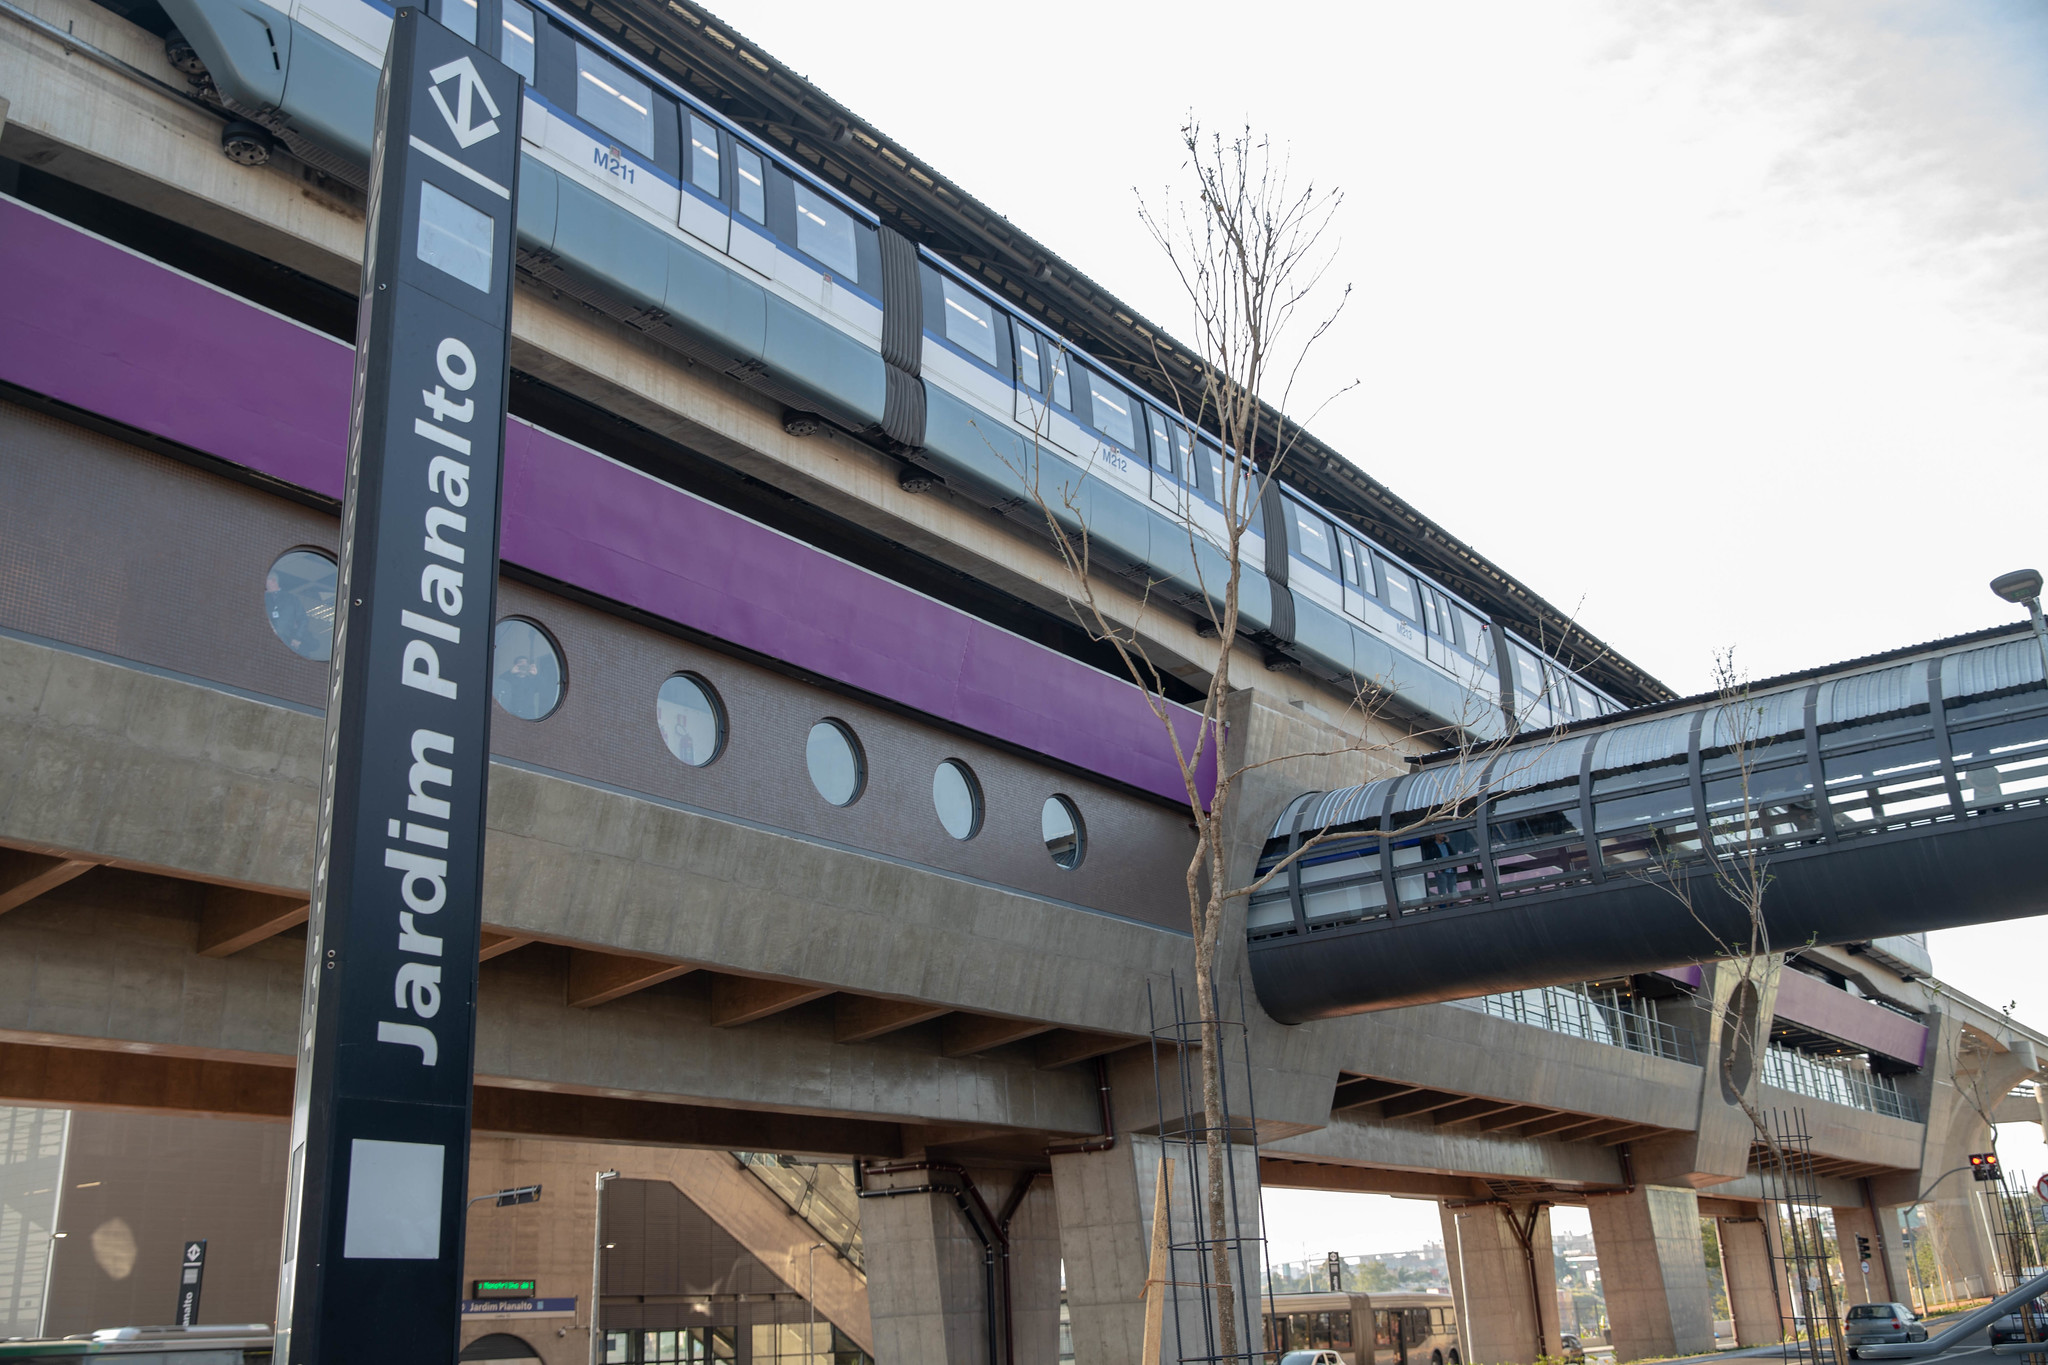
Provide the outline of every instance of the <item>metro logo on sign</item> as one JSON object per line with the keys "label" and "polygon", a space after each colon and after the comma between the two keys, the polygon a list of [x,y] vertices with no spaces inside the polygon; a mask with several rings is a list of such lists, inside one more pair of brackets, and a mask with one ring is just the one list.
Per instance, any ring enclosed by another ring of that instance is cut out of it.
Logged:
{"label": "metro logo on sign", "polygon": [[[499,109],[470,59],[465,56],[433,69],[430,74],[434,83],[428,93],[460,146],[466,149],[498,132]],[[441,88],[451,79],[457,82],[457,106],[452,110]],[[474,123],[475,106],[480,102],[488,112],[489,118],[481,124]]]}

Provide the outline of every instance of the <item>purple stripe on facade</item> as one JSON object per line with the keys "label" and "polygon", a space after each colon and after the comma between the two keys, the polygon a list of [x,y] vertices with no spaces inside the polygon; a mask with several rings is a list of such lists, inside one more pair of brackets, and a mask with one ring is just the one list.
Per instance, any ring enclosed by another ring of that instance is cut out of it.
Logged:
{"label": "purple stripe on facade", "polygon": [[1787,969],[1780,973],[1774,1016],[1874,1053],[1918,1066],[1925,1065],[1928,1030],[1918,1022],[1795,970]]}
{"label": "purple stripe on facade", "polygon": [[1704,978],[1703,968],[1697,964],[1690,964],[1685,966],[1659,970],[1656,974],[1678,982],[1696,990],[1702,986]]}
{"label": "purple stripe on facade", "polygon": [[[526,424],[514,421],[508,432],[503,558],[526,568],[953,723],[1170,799],[1185,799],[1177,766],[1143,694],[1127,684]],[[0,380],[330,497],[341,496],[352,364],[348,347],[21,205],[0,204]],[[1194,734],[1195,715],[1176,707],[1183,736]],[[1213,786],[1213,753],[1204,773],[1204,790]]]}

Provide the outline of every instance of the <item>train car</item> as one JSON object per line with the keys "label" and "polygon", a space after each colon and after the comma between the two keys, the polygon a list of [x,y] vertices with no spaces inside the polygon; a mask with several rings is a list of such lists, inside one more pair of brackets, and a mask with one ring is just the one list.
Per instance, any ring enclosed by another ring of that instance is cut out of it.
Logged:
{"label": "train car", "polygon": [[[938,481],[1041,532],[1045,511],[1088,534],[1092,555],[1201,617],[1225,580],[1222,443],[929,250],[916,246],[796,160],[696,100],[640,52],[550,0],[426,0],[430,16],[504,60],[527,80],[517,218],[522,272],[783,403],[791,430],[825,421],[905,461],[905,486]],[[1250,512],[1241,565],[1240,630],[1266,648],[1269,662],[1388,692],[1443,732],[1489,739],[1619,709],[1611,699],[1298,492],[1275,484]],[[227,108],[253,121],[227,131],[229,154],[258,158],[272,136],[317,168],[361,185],[371,145],[376,85],[394,9],[378,0],[160,0],[174,24],[172,59],[209,75]]]}
{"label": "train car", "polygon": [[1346,1365],[1463,1365],[1454,1301],[1448,1295],[1421,1293],[1378,1293],[1320,1292],[1266,1296],[1262,1301],[1265,1352],[1270,1365],[1292,1350],[1334,1349]]}

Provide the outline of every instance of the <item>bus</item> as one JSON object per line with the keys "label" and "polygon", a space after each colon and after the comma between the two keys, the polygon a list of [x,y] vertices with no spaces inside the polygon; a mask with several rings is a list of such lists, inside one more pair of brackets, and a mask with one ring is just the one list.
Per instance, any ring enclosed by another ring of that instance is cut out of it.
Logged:
{"label": "bus", "polygon": [[1265,1346],[1268,1362],[1277,1362],[1287,1350],[1335,1349],[1346,1365],[1463,1365],[1454,1302],[1445,1294],[1322,1292],[1265,1296],[1262,1301]]}

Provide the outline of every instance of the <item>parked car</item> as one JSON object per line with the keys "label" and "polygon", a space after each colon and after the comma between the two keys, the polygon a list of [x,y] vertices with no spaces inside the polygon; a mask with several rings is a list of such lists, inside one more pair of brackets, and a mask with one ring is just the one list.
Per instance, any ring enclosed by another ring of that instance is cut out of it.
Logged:
{"label": "parked car", "polygon": [[1341,1356],[1334,1350],[1319,1349],[1289,1351],[1280,1358],[1279,1365],[1342,1365]]}
{"label": "parked car", "polygon": [[1582,1362],[1586,1359],[1582,1342],[1577,1335],[1565,1334],[1559,1337],[1560,1359],[1569,1362]]}
{"label": "parked car", "polygon": [[1929,1332],[1907,1305],[1895,1301],[1850,1306],[1844,1325],[1844,1342],[1851,1348],[1866,1345],[1925,1341]]}
{"label": "parked car", "polygon": [[[1997,1320],[1990,1329],[1990,1338],[1993,1345],[2027,1341],[2048,1342],[2048,1309],[2042,1300],[2034,1300],[2022,1309]],[[2032,1320],[2032,1334],[2028,1330],[2028,1317]]]}

